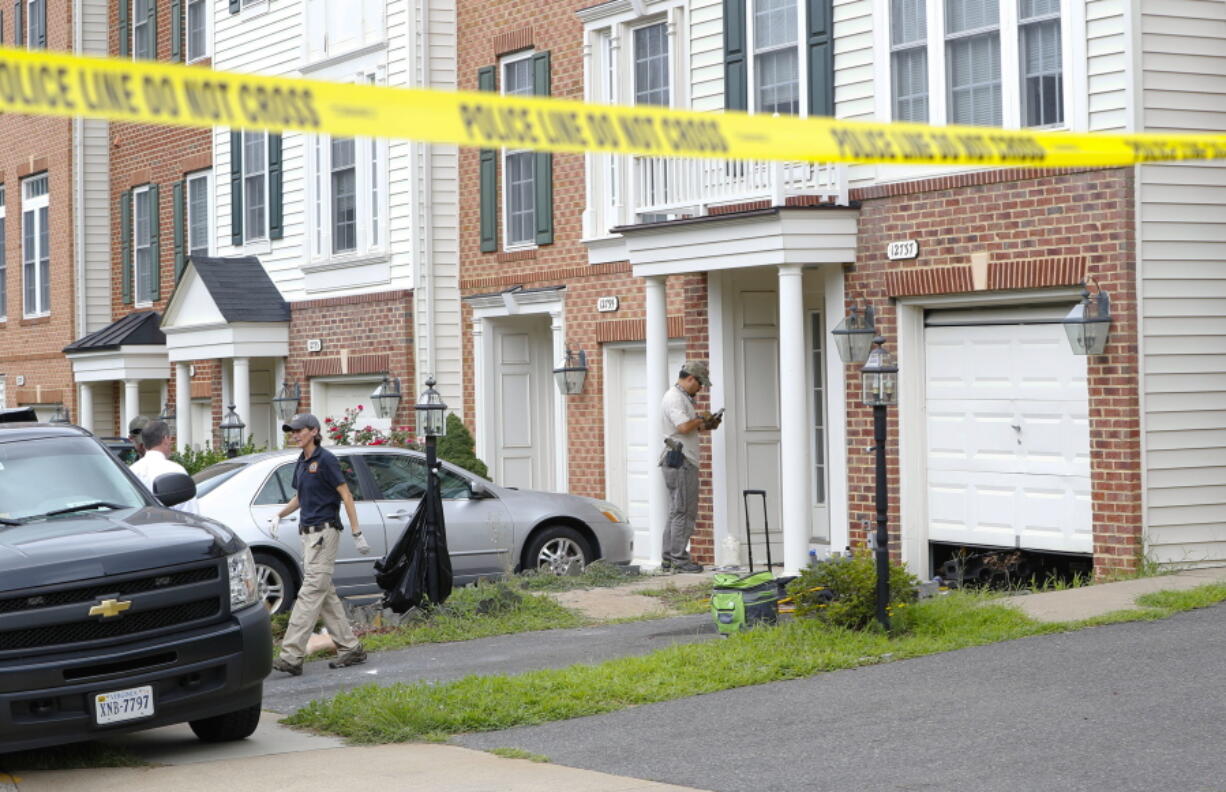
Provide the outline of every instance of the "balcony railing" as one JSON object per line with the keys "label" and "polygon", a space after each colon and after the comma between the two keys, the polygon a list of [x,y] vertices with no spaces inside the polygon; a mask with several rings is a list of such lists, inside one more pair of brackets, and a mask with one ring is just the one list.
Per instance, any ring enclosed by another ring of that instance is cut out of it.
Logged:
{"label": "balcony railing", "polygon": [[633,157],[630,176],[634,223],[708,214],[714,208],[766,201],[772,206],[785,206],[788,198],[800,196],[812,197],[839,205],[846,205],[848,201],[846,168],[843,164],[655,157]]}

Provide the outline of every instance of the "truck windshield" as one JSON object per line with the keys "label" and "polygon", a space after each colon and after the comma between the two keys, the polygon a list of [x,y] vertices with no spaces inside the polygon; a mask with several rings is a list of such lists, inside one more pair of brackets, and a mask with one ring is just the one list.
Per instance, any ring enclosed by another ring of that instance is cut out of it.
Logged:
{"label": "truck windshield", "polygon": [[150,504],[137,484],[124,475],[119,462],[98,443],[87,437],[44,437],[20,442],[0,443],[0,518],[7,522],[44,518],[55,512],[72,515],[94,510],[143,507]]}

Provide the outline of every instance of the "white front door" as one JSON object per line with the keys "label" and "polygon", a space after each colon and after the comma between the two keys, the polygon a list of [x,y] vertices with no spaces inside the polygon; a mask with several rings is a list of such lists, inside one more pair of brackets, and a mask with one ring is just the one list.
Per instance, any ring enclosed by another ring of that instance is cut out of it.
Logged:
{"label": "white front door", "polygon": [[553,399],[558,397],[552,378],[552,346],[548,316],[521,317],[492,321],[495,441],[494,480],[500,485],[520,488],[550,490],[554,487],[552,412]]}
{"label": "white front door", "polygon": [[1085,357],[1072,354],[1060,323],[932,326],[925,330],[928,525],[930,541],[1079,553],[1092,552],[1092,523],[1090,490],[1088,400]]}
{"label": "white front door", "polygon": [[[606,347],[605,386],[608,431],[605,444],[608,463],[608,499],[626,511],[634,528],[634,558],[642,563],[650,556],[650,549],[647,545],[650,536],[648,496],[651,475],[661,475],[657,462],[663,447],[659,429],[647,426],[648,395],[646,388],[646,352],[642,343],[620,347]],[[677,347],[669,350],[668,367],[670,385],[684,362],[684,349]]]}

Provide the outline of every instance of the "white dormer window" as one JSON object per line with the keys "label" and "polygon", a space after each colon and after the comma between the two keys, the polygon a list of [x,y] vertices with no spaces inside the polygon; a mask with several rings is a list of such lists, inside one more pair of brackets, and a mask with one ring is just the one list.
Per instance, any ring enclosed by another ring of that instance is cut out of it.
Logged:
{"label": "white dormer window", "polygon": [[385,37],[385,19],[384,0],[306,0],[306,61],[310,63],[333,58],[383,42]]}

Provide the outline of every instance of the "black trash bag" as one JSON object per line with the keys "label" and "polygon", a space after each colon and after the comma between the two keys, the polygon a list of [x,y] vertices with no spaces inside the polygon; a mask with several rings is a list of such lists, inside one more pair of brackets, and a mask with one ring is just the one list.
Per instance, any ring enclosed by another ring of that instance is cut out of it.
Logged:
{"label": "black trash bag", "polygon": [[446,542],[446,532],[441,500],[437,486],[428,489],[408,525],[386,555],[374,564],[376,584],[384,591],[383,606],[401,614],[427,601],[436,605],[442,604],[451,594],[453,582],[453,574]]}

